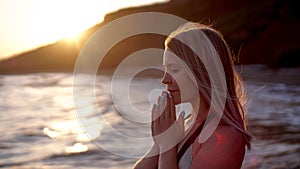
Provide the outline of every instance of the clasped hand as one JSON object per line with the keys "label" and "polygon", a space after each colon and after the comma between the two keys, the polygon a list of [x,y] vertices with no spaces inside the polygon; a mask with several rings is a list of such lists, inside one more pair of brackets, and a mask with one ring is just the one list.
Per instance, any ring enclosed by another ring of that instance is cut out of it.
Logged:
{"label": "clasped hand", "polygon": [[175,147],[179,142],[182,139],[184,130],[184,112],[182,112],[179,116],[178,120],[176,120],[176,111],[174,103],[174,101],[171,95],[165,91],[163,91],[161,96],[158,97],[157,103],[153,105],[152,112],[152,123],[151,127],[152,135],[155,145],[156,146],[158,147],[160,152],[164,152],[170,149]]}

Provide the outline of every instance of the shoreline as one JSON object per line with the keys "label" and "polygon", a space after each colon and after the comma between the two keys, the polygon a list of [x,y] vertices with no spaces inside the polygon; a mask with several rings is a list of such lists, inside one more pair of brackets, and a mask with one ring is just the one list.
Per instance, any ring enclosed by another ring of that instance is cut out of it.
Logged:
{"label": "shoreline", "polygon": [[[240,74],[244,81],[254,82],[269,83],[280,83],[288,85],[300,85],[300,79],[299,77],[300,67],[296,68],[286,68],[272,69],[267,67],[267,65],[255,64],[251,65],[236,65],[236,69]],[[57,70],[55,71],[45,70],[43,71],[13,71],[5,73],[0,73],[0,76],[27,75],[30,74],[57,74],[64,73],[69,74],[73,74],[73,70]],[[141,72],[135,75],[135,78],[162,78],[163,72],[154,69],[152,70],[148,70]],[[113,69],[103,69],[97,71],[97,76],[111,76],[115,73]],[[131,77],[134,73],[132,70],[131,72],[129,67],[128,71],[121,75],[123,77]],[[82,74],[88,74],[90,73],[82,72]]]}

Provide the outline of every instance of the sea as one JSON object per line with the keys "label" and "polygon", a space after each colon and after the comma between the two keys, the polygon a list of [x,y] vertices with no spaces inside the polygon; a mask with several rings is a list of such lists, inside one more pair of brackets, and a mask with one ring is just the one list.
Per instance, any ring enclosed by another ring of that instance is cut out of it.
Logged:
{"label": "sea", "polygon": [[[161,90],[166,89],[159,78],[149,77],[140,78],[128,77],[120,77],[116,78],[106,75],[95,76],[84,74],[75,76],[71,73],[34,73],[28,74],[0,75],[0,168],[47,168],[63,169],[76,168],[131,169],[134,164],[150,147],[152,142],[151,138],[149,120],[149,113],[152,104]],[[262,65],[239,66],[239,70],[245,80],[245,85],[247,96],[247,108],[248,130],[253,137],[252,148],[246,151],[242,169],[300,169],[300,68],[272,70]],[[74,78],[80,78],[81,79],[74,84]]]}

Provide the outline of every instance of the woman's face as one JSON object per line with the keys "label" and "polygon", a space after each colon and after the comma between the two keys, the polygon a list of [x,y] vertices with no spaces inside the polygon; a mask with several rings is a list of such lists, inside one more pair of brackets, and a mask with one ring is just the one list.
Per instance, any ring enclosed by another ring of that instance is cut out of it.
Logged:
{"label": "woman's face", "polygon": [[163,76],[162,83],[166,84],[166,87],[172,96],[174,100],[175,104],[190,102],[195,101],[199,95],[197,86],[188,75],[187,70],[184,68],[183,61],[180,59],[173,53],[168,50],[165,50],[163,58],[163,64],[165,71],[164,78]]}

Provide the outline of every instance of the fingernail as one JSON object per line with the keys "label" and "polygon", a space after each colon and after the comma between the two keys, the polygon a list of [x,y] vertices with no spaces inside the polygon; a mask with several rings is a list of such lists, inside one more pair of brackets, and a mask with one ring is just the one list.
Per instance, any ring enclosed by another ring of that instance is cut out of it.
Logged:
{"label": "fingernail", "polygon": [[182,114],[181,112],[183,119],[185,116],[185,111],[183,109]]}
{"label": "fingernail", "polygon": [[158,104],[156,104],[157,109],[161,108],[160,107],[160,105]]}
{"label": "fingernail", "polygon": [[163,95],[161,98],[161,101],[164,101],[165,97]]}

